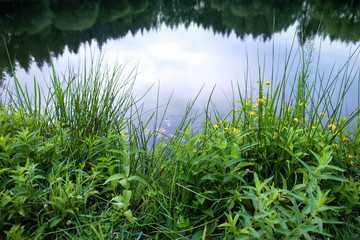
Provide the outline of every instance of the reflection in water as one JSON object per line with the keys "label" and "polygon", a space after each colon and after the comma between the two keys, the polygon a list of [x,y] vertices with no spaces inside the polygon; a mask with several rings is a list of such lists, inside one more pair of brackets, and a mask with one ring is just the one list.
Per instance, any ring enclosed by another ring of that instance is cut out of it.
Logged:
{"label": "reflection in water", "polygon": [[[313,38],[316,34],[328,36],[333,40],[337,39],[347,42],[357,42],[360,38],[359,20],[360,16],[360,1],[346,0],[233,0],[213,0],[209,1],[201,0],[158,0],[154,1],[142,0],[133,1],[129,0],[99,0],[87,1],[83,0],[65,1],[52,1],[48,0],[34,1],[12,1],[0,1],[0,28],[13,63],[17,63],[23,69],[28,70],[33,61],[40,67],[50,62],[49,51],[54,58],[63,54],[66,47],[71,51],[76,53],[82,43],[95,39],[100,47],[109,39],[117,39],[125,37],[129,32],[133,34],[158,28],[163,24],[174,29],[183,23],[187,28],[191,23],[206,29],[210,29],[215,33],[227,35],[233,32],[241,39],[251,34],[254,38],[260,37],[264,39],[270,38],[272,34],[286,29],[296,22],[300,22],[303,27],[303,31],[298,31],[299,38],[306,39]],[[1,40],[0,47],[0,72],[10,74],[9,60],[5,48],[5,44]],[[322,27],[318,29],[321,22]]]}

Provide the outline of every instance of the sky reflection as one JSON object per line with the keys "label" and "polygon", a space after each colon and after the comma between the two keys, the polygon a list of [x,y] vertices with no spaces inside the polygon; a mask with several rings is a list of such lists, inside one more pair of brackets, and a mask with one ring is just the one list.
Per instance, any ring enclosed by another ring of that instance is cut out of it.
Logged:
{"label": "sky reflection", "polygon": [[[201,112],[205,107],[213,87],[216,86],[212,99],[220,111],[225,113],[231,110],[232,92],[232,84],[239,84],[241,90],[244,94],[246,69],[249,75],[250,95],[257,95],[258,66],[265,66],[264,81],[278,81],[282,79],[285,57],[290,50],[294,39],[294,53],[299,50],[296,33],[296,25],[291,26],[287,30],[273,35],[274,41],[270,40],[265,42],[261,39],[254,39],[250,36],[242,40],[238,39],[234,33],[227,36],[215,34],[211,31],[200,28],[192,24],[187,29],[182,25],[175,29],[171,29],[163,25],[158,29],[133,35],[129,33],[126,37],[116,40],[108,40],[100,50],[95,42],[82,45],[77,55],[66,50],[60,58],[53,59],[57,72],[65,72],[68,66],[80,66],[85,57],[89,59],[92,51],[95,56],[103,55],[104,63],[110,67],[116,63],[125,65],[125,75],[137,67],[137,73],[134,92],[134,96],[140,97],[153,85],[152,89],[144,98],[144,110],[151,110],[156,106],[157,96],[157,87],[160,87],[159,104],[163,107],[173,93],[166,117],[167,122],[162,126],[168,133],[180,120],[180,116],[184,113],[187,101],[193,99],[203,87],[194,109]],[[351,52],[355,50],[356,45],[337,42],[331,42],[329,38],[322,39],[319,37],[315,39],[312,72],[316,71],[318,53],[321,47],[319,73],[329,74],[333,65],[335,70],[341,68]],[[46,83],[50,78],[51,69],[48,65],[40,69],[33,63],[28,73],[19,69],[16,73],[21,82],[29,84],[30,93],[32,89],[32,80],[34,76],[41,82],[42,87],[46,90]],[[357,105],[359,74],[359,66],[355,58],[352,63],[354,67],[354,74],[358,73],[354,87],[350,89],[347,109],[349,114]],[[274,45],[274,79],[271,79],[273,43]],[[6,85],[12,86],[9,80]]]}

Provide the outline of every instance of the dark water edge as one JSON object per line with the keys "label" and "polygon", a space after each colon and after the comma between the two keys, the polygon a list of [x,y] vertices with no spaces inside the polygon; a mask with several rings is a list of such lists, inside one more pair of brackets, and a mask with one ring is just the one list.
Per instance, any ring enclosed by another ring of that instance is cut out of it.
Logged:
{"label": "dark water edge", "polygon": [[57,1],[53,0],[27,1],[0,1],[0,33],[5,39],[0,44],[0,71],[4,80],[4,73],[11,74],[11,69],[5,47],[6,44],[13,66],[16,62],[18,67],[28,71],[33,61],[39,67],[50,63],[50,55],[55,58],[61,56],[67,47],[71,52],[78,53],[81,44],[95,40],[100,48],[109,40],[124,38],[129,32],[133,35],[154,29],[159,29],[162,24],[175,30],[180,24],[188,27],[192,24],[219,34],[226,36],[234,32],[239,39],[250,36],[267,40],[275,33],[284,31],[296,22],[300,22],[297,32],[299,42],[304,42],[317,36],[328,36],[332,40],[339,40],[346,43],[357,43],[360,38],[359,18],[360,14],[360,2],[352,0],[337,0],[333,1],[317,0],[264,0],[250,1],[246,0],[208,1],[183,0],[179,1],[151,1],[145,0],[129,1],[125,0],[117,1],[103,1],[99,0],[85,1]]}

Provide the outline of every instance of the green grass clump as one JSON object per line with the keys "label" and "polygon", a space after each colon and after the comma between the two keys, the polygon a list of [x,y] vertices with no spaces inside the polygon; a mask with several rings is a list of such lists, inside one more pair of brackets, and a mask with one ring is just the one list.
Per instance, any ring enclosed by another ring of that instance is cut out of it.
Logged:
{"label": "green grass clump", "polygon": [[[6,104],[0,107],[0,230],[6,239],[235,239],[325,239],[331,237],[353,239],[359,239],[359,197],[360,121],[358,110],[346,117],[341,115],[345,95],[352,83],[346,67],[340,70],[333,79],[320,79],[310,82],[309,62],[302,51],[300,64],[291,78],[286,71],[281,81],[267,80],[259,74],[257,95],[239,92],[230,114],[224,115],[206,108],[204,121],[200,128],[194,129],[190,115],[194,102],[189,103],[181,123],[172,137],[163,136],[160,141],[155,141],[161,134],[156,131],[163,118],[157,109],[149,119],[142,119],[142,109],[131,95],[133,79],[130,75],[121,82],[121,68],[103,69],[100,63],[75,74],[71,71],[62,81],[54,70],[48,97],[43,98],[35,80],[35,93],[32,98],[15,77],[15,90]],[[158,123],[149,136],[143,132],[153,120]],[[339,99],[333,103],[329,97],[334,94],[337,88]],[[286,98],[290,79],[295,79]],[[285,63],[285,70],[289,67],[290,57]],[[343,76],[338,87],[339,76]]]}

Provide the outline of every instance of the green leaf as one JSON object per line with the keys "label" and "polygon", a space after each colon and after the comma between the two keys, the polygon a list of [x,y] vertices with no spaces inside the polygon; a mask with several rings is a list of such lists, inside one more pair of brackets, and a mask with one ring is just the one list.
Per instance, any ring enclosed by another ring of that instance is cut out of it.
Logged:
{"label": "green leaf", "polygon": [[130,190],[123,190],[123,198],[124,208],[127,209],[129,207],[132,194],[132,191]]}
{"label": "green leaf", "polygon": [[59,217],[51,221],[50,228],[54,227],[55,226],[64,219],[61,217]]}
{"label": "green leaf", "polygon": [[130,168],[129,163],[128,165],[126,160],[124,160],[123,168],[125,173],[125,176],[128,177],[130,173]]}
{"label": "green leaf", "polygon": [[142,178],[138,176],[130,176],[128,179],[128,181],[130,181],[134,180],[142,183],[149,187],[150,187],[150,186],[147,181],[146,181]]}
{"label": "green leaf", "polygon": [[322,206],[318,209],[319,212],[331,210],[335,211],[340,210],[345,208],[343,207],[341,207],[333,206],[324,205]]}
{"label": "green leaf", "polygon": [[334,165],[329,165],[325,167],[327,168],[338,171],[343,172],[345,172],[345,170],[339,167],[333,166]]}
{"label": "green leaf", "polygon": [[125,175],[120,173],[116,174],[115,174],[109,177],[104,183],[104,184],[108,184],[106,183],[116,180],[125,178]]}
{"label": "green leaf", "polygon": [[41,175],[36,175],[32,178],[35,179],[44,179],[46,180],[49,179]]}
{"label": "green leaf", "polygon": [[124,187],[125,189],[129,189],[130,187],[130,183],[127,179],[123,178],[125,179],[121,179],[119,182],[123,188]]}
{"label": "green leaf", "polygon": [[308,186],[305,184],[298,184],[294,186],[292,190],[293,191],[302,190],[306,188]]}
{"label": "green leaf", "polygon": [[132,214],[132,212],[130,209],[126,211],[125,210],[124,214],[127,220],[129,220],[133,225],[135,221],[135,220]]}
{"label": "green leaf", "polygon": [[326,174],[322,174],[317,177],[320,179],[327,179],[343,182],[347,182],[347,180],[345,178],[333,176],[333,175],[328,174],[324,173]]}
{"label": "green leaf", "polygon": [[22,208],[18,210],[18,212],[21,216],[25,217],[25,213],[23,208]]}
{"label": "green leaf", "polygon": [[216,181],[220,180],[215,176],[217,175],[212,174],[208,174],[204,176],[200,179],[200,182],[202,182],[206,180],[211,180]]}
{"label": "green leaf", "polygon": [[204,230],[202,229],[200,229],[196,231],[192,236],[190,240],[197,240],[202,239],[202,237]]}
{"label": "green leaf", "polygon": [[197,200],[201,203],[199,204],[203,204],[206,198],[203,196],[199,194],[197,195],[196,196]]}
{"label": "green leaf", "polygon": [[292,232],[290,230],[281,228],[275,228],[275,232],[276,232],[280,233],[286,236],[289,236]]}
{"label": "green leaf", "polygon": [[330,224],[344,224],[344,222],[342,221],[340,221],[336,219],[322,219],[323,223]]}
{"label": "green leaf", "polygon": [[230,166],[235,164],[244,160],[247,160],[244,158],[234,158],[236,159],[232,159],[228,161],[225,165],[226,167],[230,167]]}
{"label": "green leaf", "polygon": [[201,211],[204,213],[205,213],[213,218],[214,218],[214,212],[212,208],[209,208]]}
{"label": "green leaf", "polygon": [[296,157],[300,162],[303,166],[304,165],[307,170],[313,175],[315,175],[315,174],[309,165],[300,159],[301,158]]}

